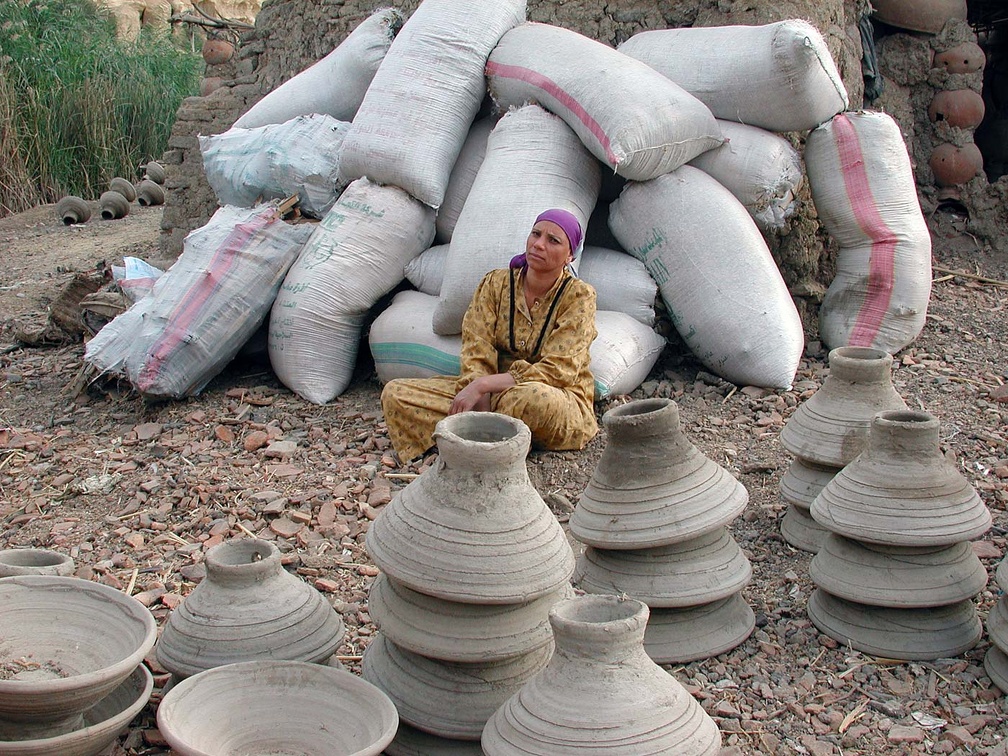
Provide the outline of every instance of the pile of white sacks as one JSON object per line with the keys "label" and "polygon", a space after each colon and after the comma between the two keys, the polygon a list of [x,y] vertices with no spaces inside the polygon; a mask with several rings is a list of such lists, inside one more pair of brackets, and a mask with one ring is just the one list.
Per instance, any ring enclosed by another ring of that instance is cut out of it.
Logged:
{"label": "pile of white sacks", "polygon": [[[643,32],[616,49],[566,29],[526,21],[525,0],[425,0],[405,23],[396,10],[377,10],[324,59],[269,93],[223,134],[200,139],[206,174],[223,207],[205,227],[189,235],[181,259],[159,280],[151,296],[108,325],[88,344],[87,359],[101,370],[124,373],[147,397],[183,396],[201,389],[268,316],[270,361],[280,381],[310,402],[326,403],[348,388],[365,324],[371,315],[370,346],[379,379],[457,373],[462,316],[481,277],[522,250],[535,215],[549,207],[565,207],[579,217],[590,239],[615,238],[619,250],[588,245],[579,261],[580,275],[598,290],[598,338],[590,351],[598,396],[630,392],[647,376],[665,344],[652,328],[658,290],[684,342],[709,370],[738,385],[790,387],[806,340],[797,311],[763,238],[784,228],[806,174],[821,222],[841,247],[836,276],[821,310],[821,337],[827,346],[868,345],[895,352],[913,340],[922,328],[930,292],[930,238],[919,207],[906,148],[896,122],[882,113],[847,112],[847,94],[821,35],[807,22]],[[270,200],[298,193],[303,213],[320,218],[303,241],[304,227],[284,224]],[[808,132],[803,157],[778,132]],[[400,291],[379,314],[374,308],[406,280],[416,289]],[[605,197],[603,182],[621,189],[617,198]]]}

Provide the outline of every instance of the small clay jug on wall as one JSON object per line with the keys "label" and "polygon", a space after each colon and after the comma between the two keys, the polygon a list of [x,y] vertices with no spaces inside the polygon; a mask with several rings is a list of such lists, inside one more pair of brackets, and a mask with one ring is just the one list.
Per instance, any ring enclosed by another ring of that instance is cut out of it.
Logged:
{"label": "small clay jug on wall", "polygon": [[212,548],[206,555],[206,577],[169,616],[156,647],[156,656],[162,666],[177,676],[186,677],[208,669],[226,664],[259,659],[320,662],[331,656],[342,642],[345,628],[339,615],[319,592],[283,569],[277,547],[265,540],[231,540]]}
{"label": "small clay jug on wall", "polygon": [[447,417],[437,424],[434,435],[439,455],[436,464],[396,495],[368,530],[365,544],[375,564],[392,578],[419,593],[456,602],[474,604],[504,604],[528,602],[559,589],[574,572],[574,556],[563,530],[529,479],[525,459],[532,438],[529,428],[520,420],[492,412],[467,412]]}
{"label": "small clay jug on wall", "polygon": [[942,546],[979,537],[991,527],[991,514],[974,489],[939,447],[939,421],[928,413],[903,410],[881,412],[873,419],[866,449],[827,484],[811,504],[811,515],[828,530],[853,540],[891,546]]}
{"label": "small clay jug on wall", "polygon": [[602,549],[638,549],[664,546],[685,541],[727,524],[743,511],[748,501],[748,492],[729,472],[700,452],[681,431],[678,406],[669,399],[656,398],[634,401],[607,411],[603,417],[608,442],[583,494],[570,519],[570,532],[581,542]]}
{"label": "small clay jug on wall", "polygon": [[652,661],[644,651],[643,640],[649,612],[643,602],[606,595],[587,595],[559,602],[549,613],[557,648],[548,665],[502,705],[485,725],[481,742],[486,756],[512,756],[534,754],[545,756],[580,756],[588,752],[612,754],[662,753],[690,756],[719,754],[722,739],[715,723],[674,677]]}

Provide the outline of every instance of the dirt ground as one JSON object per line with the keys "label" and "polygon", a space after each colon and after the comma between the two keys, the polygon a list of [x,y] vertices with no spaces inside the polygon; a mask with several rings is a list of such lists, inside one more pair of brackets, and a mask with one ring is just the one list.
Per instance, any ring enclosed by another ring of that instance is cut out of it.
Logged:
{"label": "dirt ground", "polygon": [[[94,271],[130,255],[156,260],[161,209],[136,207],[123,221],[94,220],[81,227],[63,227],[49,206],[0,220],[0,548],[53,548],[74,556],[79,576],[122,588],[149,606],[160,624],[204,575],[205,551],[225,539],[253,534],[278,544],[289,570],[322,591],[347,623],[347,635],[337,657],[354,672],[375,629],[367,610],[367,588],[378,573],[363,547],[367,524],[423,467],[400,468],[392,456],[378,401],[379,387],[365,359],[350,390],[327,406],[310,405],[284,389],[261,358],[233,364],[195,399],[148,406],[125,385],[103,380],[77,393],[83,344],[28,348],[16,343],[18,328],[44,320],[47,305],[74,273]],[[719,657],[670,668],[718,722],[728,754],[1008,754],[1008,699],[993,686],[983,669],[987,637],[959,658],[899,664],[854,651],[819,633],[807,618],[810,555],[788,546],[779,535],[780,479],[792,460],[779,442],[780,427],[824,379],[826,353],[811,341],[792,391],[740,389],[708,376],[690,356],[671,346],[647,382],[630,397],[669,396],[679,404],[684,431],[700,450],[732,472],[749,490],[749,505],[729,529],[753,565],[753,578],[742,594],[756,613],[757,629],[745,643]],[[962,219],[944,212],[929,218],[934,238],[935,283],[926,327],[917,341],[895,357],[894,384],[909,406],[938,416],[943,448],[991,509],[994,525],[974,546],[991,578],[975,602],[982,620],[1002,593],[992,578],[1008,544],[1008,317],[1008,287],[980,279],[1008,280],[1008,265],[964,231]],[[531,480],[563,523],[576,504],[606,443],[604,431],[581,453],[533,453],[528,460]],[[160,754],[168,752],[153,719],[160,691],[170,678],[150,655],[158,686],[151,703],[107,753]],[[597,407],[601,414],[621,397]]]}

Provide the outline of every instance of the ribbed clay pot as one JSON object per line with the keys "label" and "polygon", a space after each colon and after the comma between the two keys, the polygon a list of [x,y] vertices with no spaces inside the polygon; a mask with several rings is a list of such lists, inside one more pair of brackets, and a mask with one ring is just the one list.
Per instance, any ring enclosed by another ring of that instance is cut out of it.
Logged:
{"label": "ribbed clay pot", "polygon": [[965,129],[975,129],[983,120],[985,112],[985,106],[982,96],[971,89],[941,90],[933,98],[928,108],[929,117],[932,122],[944,122],[953,127]]}
{"label": "ribbed clay pot", "polygon": [[0,578],[18,575],[45,575],[68,576],[74,572],[74,560],[67,555],[54,551],[43,549],[8,549],[0,551]]}
{"label": "ribbed clay pot", "polygon": [[169,616],[156,647],[156,656],[162,666],[177,676],[186,677],[207,669],[237,662],[259,660],[278,660],[321,662],[333,654],[342,642],[345,629],[341,618],[317,590],[283,569],[277,547],[262,540],[233,540],[214,547],[206,555],[206,577]]}
{"label": "ribbed clay pot", "polygon": [[148,179],[160,185],[164,185],[166,178],[165,168],[158,161],[151,161],[140,166],[139,172],[141,179]]}
{"label": "ribbed clay pot", "polygon": [[967,17],[967,0],[873,0],[874,18],[898,28],[938,35],[949,20],[954,19],[965,21]]}
{"label": "ribbed clay pot", "polygon": [[817,588],[809,599],[808,608],[809,617],[818,629],[841,643],[875,656],[901,660],[928,660],[958,656],[973,647],[981,637],[982,629],[973,602],[969,600],[939,607],[906,609],[870,606],[844,600]]}
{"label": "ribbed clay pot", "polygon": [[724,599],[695,606],[668,609],[658,608],[652,610],[644,640],[645,650],[654,661],[661,664],[677,664],[710,658],[733,649],[745,641],[755,628],[755,614],[739,592]]}
{"label": "ribbed clay pot", "polygon": [[478,741],[449,739],[428,733],[414,727],[401,720],[394,740],[385,749],[383,753],[387,756],[483,756],[483,751]]}
{"label": "ribbed clay pot", "polygon": [[780,486],[781,498],[790,505],[780,523],[780,532],[785,541],[793,547],[812,553],[818,552],[829,532],[812,518],[810,511],[811,503],[822,489],[842,467],[822,465],[796,457],[782,477]]}
{"label": "ribbed clay pot", "polygon": [[976,144],[971,142],[961,147],[948,143],[944,143],[935,147],[929,161],[937,185],[943,187],[950,187],[967,183],[983,170],[983,156]]}
{"label": "ribbed clay pot", "polygon": [[717,726],[675,678],[650,659],[642,647],[649,609],[639,601],[611,596],[587,595],[558,603],[550,612],[557,650],[547,666],[504,703],[487,723],[481,741],[486,756],[537,754],[544,756],[580,756],[586,753],[662,753],[690,756],[720,753],[721,739]]}
{"label": "ribbed clay pot", "polygon": [[893,387],[891,375],[893,357],[883,350],[873,348],[848,346],[834,349],[828,355],[829,372],[819,390],[797,408],[781,430],[780,440],[785,449],[804,461],[826,467],[843,467],[853,460],[865,447],[872,419],[880,411],[906,408],[906,404]]}
{"label": "ribbed clay pot", "polygon": [[976,42],[965,42],[935,55],[934,64],[935,68],[943,68],[949,73],[959,74],[980,72],[985,68],[986,57],[982,48]]}
{"label": "ribbed clay pot", "polygon": [[987,621],[987,632],[992,644],[985,656],[984,665],[988,675],[1001,691],[1008,694],[1008,559],[1004,559],[999,565],[995,574],[996,581],[1004,593],[989,613]]}
{"label": "ribbed clay pot", "polygon": [[572,595],[573,590],[567,583],[555,591],[527,603],[515,604],[462,604],[418,593],[383,574],[376,578],[369,592],[368,611],[383,635],[400,647],[426,657],[447,661],[464,662],[498,661],[534,651],[551,643],[552,635],[547,614],[554,603]]}
{"label": "ribbed clay pot", "polygon": [[555,591],[568,582],[574,567],[574,555],[561,527],[529,479],[525,460],[532,436],[527,426],[519,420],[491,412],[469,412],[447,417],[437,424],[434,435],[438,450],[437,462],[394,497],[367,531],[366,546],[376,565],[391,577],[417,592],[451,601],[475,604],[508,604],[528,602]]}
{"label": "ribbed clay pot", "polygon": [[569,521],[571,533],[581,542],[602,549],[636,549],[660,547],[688,540],[727,524],[743,511],[748,500],[748,492],[729,472],[700,452],[681,431],[678,406],[671,400],[658,398],[633,401],[607,411],[602,419],[609,439],[590,480]]}
{"label": "ribbed clay pot", "polygon": [[987,572],[968,542],[963,541],[949,546],[915,547],[887,546],[860,543],[832,533],[810,563],[810,576],[816,585],[835,596],[863,604],[901,608],[926,608],[956,603],[970,599],[984,589],[987,583]]}
{"label": "ribbed clay pot", "polygon": [[87,222],[91,216],[91,207],[88,202],[79,197],[70,195],[62,198],[56,205],[55,210],[56,215],[64,224],[68,226]]}
{"label": "ribbed clay pot", "polygon": [[432,659],[407,651],[379,634],[368,646],[362,662],[362,677],[386,693],[396,706],[402,720],[418,728],[441,737],[462,740],[479,740],[484,725],[498,707],[546,665],[554,651],[551,644],[527,654],[496,662],[463,664]]}
{"label": "ribbed clay pot", "polygon": [[123,195],[129,202],[135,201],[137,196],[136,191],[136,187],[127,179],[120,177],[115,177],[110,181],[109,188],[110,191],[116,191]]}
{"label": "ribbed clay pot", "polygon": [[946,459],[939,446],[939,421],[929,413],[904,410],[882,412],[873,418],[866,449],[830,481],[811,504],[811,515],[830,531],[854,540],[884,545],[920,547],[945,546],[979,537],[991,527],[991,515],[976,492],[951,461]]}
{"label": "ribbed clay pot", "polygon": [[626,595],[643,602],[653,609],[657,607],[683,607],[712,602],[737,593],[749,583],[752,573],[751,565],[733,538],[723,527],[684,542],[652,549],[632,550],[603,550],[588,546],[577,562],[573,581],[578,588],[589,593]]}
{"label": "ribbed clay pot", "polygon": [[129,202],[126,197],[117,191],[110,190],[101,194],[98,204],[101,217],[104,220],[111,220],[120,219],[127,216],[129,212]]}
{"label": "ribbed clay pot", "polygon": [[137,187],[137,201],[142,206],[157,206],[163,204],[165,200],[165,195],[163,187],[160,184],[149,179],[143,179]]}

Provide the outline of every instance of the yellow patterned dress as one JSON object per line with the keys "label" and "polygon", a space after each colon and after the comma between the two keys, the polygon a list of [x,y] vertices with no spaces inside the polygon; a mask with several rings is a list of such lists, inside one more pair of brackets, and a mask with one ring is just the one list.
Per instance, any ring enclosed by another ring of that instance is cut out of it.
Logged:
{"label": "yellow patterned dress", "polygon": [[550,291],[528,308],[523,291],[523,270],[503,269],[489,272],[480,282],[462,322],[461,376],[441,376],[424,379],[394,379],[382,390],[382,407],[392,443],[402,462],[410,461],[434,445],[432,436],[436,423],[446,416],[456,394],[478,376],[509,372],[517,384],[491,397],[491,410],[521,419],[530,427],[535,445],[554,450],[583,448],[599,431],[593,407],[594,381],[590,369],[589,347],[597,334],[595,325],[596,295],[594,289],[565,270]]}

